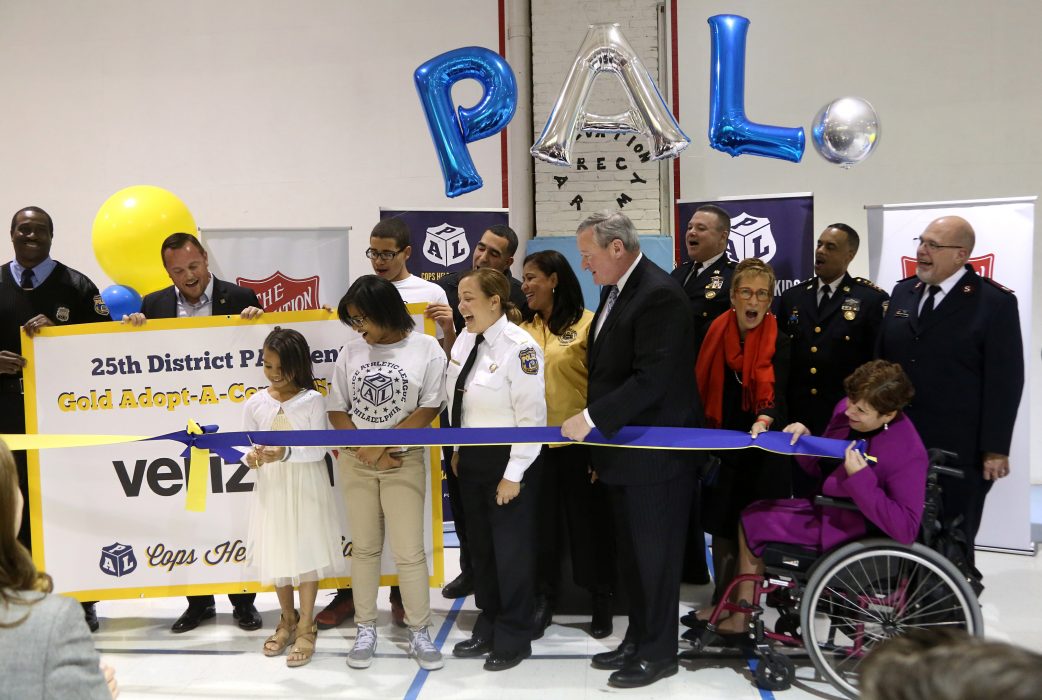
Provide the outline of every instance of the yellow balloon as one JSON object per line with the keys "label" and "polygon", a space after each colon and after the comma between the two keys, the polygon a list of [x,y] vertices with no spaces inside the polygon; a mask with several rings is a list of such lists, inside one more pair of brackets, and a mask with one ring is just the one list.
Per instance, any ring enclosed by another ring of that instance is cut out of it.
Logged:
{"label": "yellow balloon", "polygon": [[196,224],[189,210],[177,196],[166,190],[155,186],[141,185],[122,189],[107,199],[96,215],[92,230],[92,244],[98,262],[107,275],[117,284],[131,287],[142,295],[167,287],[172,283],[162,264],[161,243],[172,233],[183,232],[198,235]]}

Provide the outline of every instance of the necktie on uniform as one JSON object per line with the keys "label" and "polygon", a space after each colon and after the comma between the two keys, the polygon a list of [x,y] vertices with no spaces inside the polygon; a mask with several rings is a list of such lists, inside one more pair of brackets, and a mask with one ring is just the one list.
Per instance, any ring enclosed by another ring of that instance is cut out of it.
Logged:
{"label": "necktie on uniform", "polygon": [[819,315],[824,309],[828,302],[830,298],[830,286],[826,285],[822,287],[822,292],[821,297],[818,304],[818,311]]}
{"label": "necktie on uniform", "polygon": [[692,280],[697,278],[703,266],[701,262],[695,262],[692,268],[684,282],[684,286]]}
{"label": "necktie on uniform", "polygon": [[26,290],[30,290],[34,288],[33,281],[34,278],[32,269],[25,269],[22,274],[20,284],[21,288]]}
{"label": "necktie on uniform", "polygon": [[942,290],[938,285],[930,285],[928,289],[928,294],[922,309],[919,314],[919,318],[920,322],[925,321],[934,310],[935,306],[935,295]]}
{"label": "necktie on uniform", "polygon": [[451,414],[451,427],[461,427],[462,406],[466,380],[476,361],[478,350],[484,339],[482,334],[477,334],[474,345],[466,359],[455,385],[454,399]]}

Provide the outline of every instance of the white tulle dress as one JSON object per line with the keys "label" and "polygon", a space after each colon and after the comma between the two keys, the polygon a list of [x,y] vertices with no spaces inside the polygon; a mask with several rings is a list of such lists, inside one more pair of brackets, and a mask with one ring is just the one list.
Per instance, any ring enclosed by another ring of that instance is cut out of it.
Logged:
{"label": "white tulle dress", "polygon": [[[338,493],[331,486],[325,457],[327,450],[321,447],[293,447],[288,461],[263,464],[256,472],[256,481],[250,513],[246,565],[254,567],[262,584],[282,586],[346,575],[346,566],[341,543]],[[304,390],[285,402],[280,402],[262,389],[249,398],[245,406],[244,430],[319,430],[328,428],[324,396],[313,390]]]}

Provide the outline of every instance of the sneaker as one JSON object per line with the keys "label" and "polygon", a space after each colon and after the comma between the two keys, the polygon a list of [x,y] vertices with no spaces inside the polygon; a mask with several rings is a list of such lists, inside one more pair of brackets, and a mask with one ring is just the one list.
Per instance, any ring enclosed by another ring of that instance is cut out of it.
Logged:
{"label": "sneaker", "polygon": [[431,640],[427,628],[423,627],[417,630],[410,630],[410,638],[409,655],[415,657],[420,667],[425,670],[434,670],[441,669],[444,664],[443,658],[441,653]]}
{"label": "sneaker", "polygon": [[347,659],[348,667],[359,669],[367,668],[371,665],[375,652],[377,641],[377,635],[375,625],[358,624],[357,628],[356,639]]}

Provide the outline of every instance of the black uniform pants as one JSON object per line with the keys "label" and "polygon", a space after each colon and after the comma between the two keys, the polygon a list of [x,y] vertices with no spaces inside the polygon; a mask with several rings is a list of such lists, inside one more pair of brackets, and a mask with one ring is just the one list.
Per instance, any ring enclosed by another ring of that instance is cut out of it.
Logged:
{"label": "black uniform pants", "polygon": [[537,459],[526,471],[520,495],[504,506],[496,504],[496,491],[509,455],[509,446],[489,447],[464,447],[460,449],[459,468],[459,485],[466,513],[476,604],[481,611],[473,631],[475,637],[492,640],[494,650],[504,652],[522,651],[530,648],[534,607],[534,552],[536,491],[541,473],[541,460]]}

